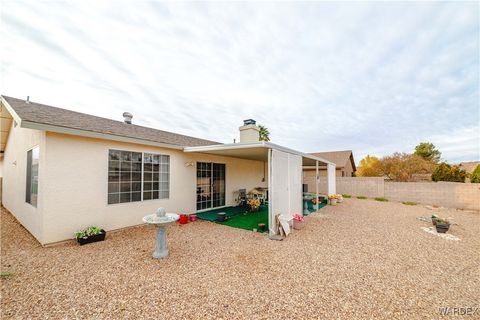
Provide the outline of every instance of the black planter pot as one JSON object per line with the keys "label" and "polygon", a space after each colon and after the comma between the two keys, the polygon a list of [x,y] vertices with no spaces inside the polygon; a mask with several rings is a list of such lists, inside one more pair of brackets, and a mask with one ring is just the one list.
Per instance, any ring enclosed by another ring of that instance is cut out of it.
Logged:
{"label": "black planter pot", "polygon": [[226,220],[226,213],[224,212],[220,212],[218,213],[217,214],[217,221],[222,222]]}
{"label": "black planter pot", "polygon": [[449,230],[450,224],[443,224],[437,223],[436,225],[436,229],[438,233],[445,233]]}
{"label": "black planter pot", "polygon": [[81,245],[83,245],[91,243],[105,240],[106,234],[106,233],[102,228],[102,233],[101,233],[97,235],[89,236],[85,238],[77,238],[78,243]]}

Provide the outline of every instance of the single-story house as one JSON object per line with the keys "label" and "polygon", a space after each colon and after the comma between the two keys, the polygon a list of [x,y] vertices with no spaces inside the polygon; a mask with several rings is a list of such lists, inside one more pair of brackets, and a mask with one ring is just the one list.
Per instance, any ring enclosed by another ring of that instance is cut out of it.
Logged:
{"label": "single-story house", "polygon": [[[343,151],[337,151],[321,152],[309,153],[313,156],[328,160],[336,165],[336,177],[353,177],[356,170],[356,167],[354,159],[352,150],[345,150]],[[304,171],[305,177],[310,177],[315,176],[315,167],[311,166],[305,166]],[[319,174],[322,178],[327,176],[327,166],[319,166]]]}
{"label": "single-story house", "polygon": [[328,194],[335,193],[335,163],[317,156],[301,152],[268,142],[259,141],[259,129],[254,120],[247,120],[240,128],[240,143],[225,144],[132,124],[132,115],[124,112],[124,121],[117,121],[1,95],[1,157],[3,180],[3,204],[42,245],[73,238],[74,231],[96,224],[108,231],[141,224],[143,216],[154,213],[158,207],[165,207],[168,212],[193,213],[213,208],[236,205],[235,192],[240,189],[268,188],[268,226],[270,235],[278,234],[275,218],[278,213],[289,217],[302,211],[302,170],[303,166],[327,166]]}

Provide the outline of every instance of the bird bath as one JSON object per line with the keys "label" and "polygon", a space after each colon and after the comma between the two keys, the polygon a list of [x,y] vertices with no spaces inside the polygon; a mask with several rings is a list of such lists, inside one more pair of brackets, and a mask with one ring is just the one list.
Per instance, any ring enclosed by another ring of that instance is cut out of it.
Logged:
{"label": "bird bath", "polygon": [[159,259],[168,256],[168,250],[166,244],[166,232],[165,228],[167,225],[176,221],[179,219],[179,215],[174,213],[166,213],[165,208],[159,208],[155,214],[148,215],[143,218],[143,222],[147,224],[152,224],[157,226],[157,232],[156,239],[155,250],[153,254],[153,258]]}

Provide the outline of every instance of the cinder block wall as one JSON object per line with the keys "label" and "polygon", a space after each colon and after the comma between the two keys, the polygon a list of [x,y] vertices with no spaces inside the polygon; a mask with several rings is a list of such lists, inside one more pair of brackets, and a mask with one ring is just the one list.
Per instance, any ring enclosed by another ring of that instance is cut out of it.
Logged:
{"label": "cinder block wall", "polygon": [[480,184],[471,184],[448,182],[385,182],[385,197],[390,200],[397,201],[412,201],[424,204],[428,204],[455,208],[480,210]]}
{"label": "cinder block wall", "polygon": [[[413,201],[422,204],[435,205],[454,208],[476,210],[480,210],[480,184],[445,182],[391,182],[379,177],[336,177],[336,183],[337,193],[342,194],[349,194],[355,196],[366,196],[371,198],[380,197],[384,197],[392,201]],[[308,188],[309,192],[315,192],[315,178],[308,176],[304,178],[304,183],[308,184]],[[320,177],[319,190],[321,194],[327,194],[327,185],[325,177]]]}

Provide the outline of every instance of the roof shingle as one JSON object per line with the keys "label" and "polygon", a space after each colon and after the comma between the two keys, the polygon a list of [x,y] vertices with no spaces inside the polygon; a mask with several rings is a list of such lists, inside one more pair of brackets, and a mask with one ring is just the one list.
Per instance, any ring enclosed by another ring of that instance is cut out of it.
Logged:
{"label": "roof shingle", "polygon": [[220,143],[212,141],[155,129],[132,124],[127,124],[123,122],[95,116],[83,113],[32,102],[28,103],[24,100],[6,96],[2,96],[8,103],[22,120],[42,124],[87,131],[124,137],[145,140],[153,142],[185,147],[211,145]]}
{"label": "roof shingle", "polygon": [[[353,156],[353,154],[351,150],[346,150],[342,151],[337,151],[323,152],[309,153],[317,157],[325,159],[332,162],[336,164],[336,168],[342,168],[346,166],[348,161],[350,161],[350,156],[354,157]],[[356,169],[354,161],[352,161],[352,165],[354,170]]]}

